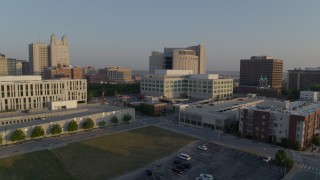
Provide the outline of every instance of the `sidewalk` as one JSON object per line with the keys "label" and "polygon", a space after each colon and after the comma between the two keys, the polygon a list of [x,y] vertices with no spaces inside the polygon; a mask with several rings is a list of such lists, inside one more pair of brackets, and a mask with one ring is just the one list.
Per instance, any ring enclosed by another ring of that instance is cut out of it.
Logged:
{"label": "sidewalk", "polygon": [[293,179],[293,178],[300,170],[297,164],[295,163],[294,165],[290,170],[283,178],[283,180],[289,180]]}

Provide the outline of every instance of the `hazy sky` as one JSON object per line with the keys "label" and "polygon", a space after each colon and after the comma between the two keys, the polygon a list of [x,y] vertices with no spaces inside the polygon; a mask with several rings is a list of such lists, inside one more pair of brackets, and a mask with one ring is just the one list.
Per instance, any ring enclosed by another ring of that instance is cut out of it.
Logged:
{"label": "hazy sky", "polygon": [[99,68],[113,65],[133,68],[135,70],[148,70],[148,58],[152,51],[163,51],[163,47],[185,47],[202,43],[206,46],[207,58],[207,70],[222,70],[239,71],[239,59],[248,58],[252,55],[268,55],[284,60],[284,69],[311,67],[320,67],[320,0],[270,0],[266,1],[250,0],[163,0],[159,1],[145,0],[116,0],[112,1],[102,0],[20,0],[3,0],[0,4],[0,53],[4,53],[7,57],[24,59],[28,60],[28,44],[40,40],[48,43],[53,32],[60,39],[62,35],[66,34],[68,38],[72,65],[90,65]]}

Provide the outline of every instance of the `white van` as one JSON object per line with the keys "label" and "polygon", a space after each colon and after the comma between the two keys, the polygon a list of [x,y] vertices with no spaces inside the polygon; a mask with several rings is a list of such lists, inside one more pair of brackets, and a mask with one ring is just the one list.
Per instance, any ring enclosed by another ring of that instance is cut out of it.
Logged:
{"label": "white van", "polygon": [[181,154],[178,154],[178,156],[180,159],[187,160],[191,160],[191,156],[187,154],[183,153],[179,153]]}

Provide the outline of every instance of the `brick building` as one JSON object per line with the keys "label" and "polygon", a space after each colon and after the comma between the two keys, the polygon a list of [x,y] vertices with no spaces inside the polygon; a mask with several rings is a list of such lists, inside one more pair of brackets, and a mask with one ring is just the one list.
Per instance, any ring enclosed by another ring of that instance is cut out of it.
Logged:
{"label": "brick building", "polygon": [[240,110],[240,114],[239,129],[243,136],[256,136],[260,141],[270,143],[275,140],[274,138],[275,136],[277,143],[281,142],[281,139],[285,138],[294,143],[297,142],[301,148],[307,147],[310,143],[314,134],[319,127],[320,115],[320,102],[316,102],[298,101],[294,102],[270,101],[268,103],[264,103],[260,105],[242,108]]}
{"label": "brick building", "polygon": [[44,72],[44,79],[58,79],[62,78],[77,79],[82,79],[82,71],[83,73],[82,67],[81,67],[63,66],[59,64],[58,66],[46,69]]}

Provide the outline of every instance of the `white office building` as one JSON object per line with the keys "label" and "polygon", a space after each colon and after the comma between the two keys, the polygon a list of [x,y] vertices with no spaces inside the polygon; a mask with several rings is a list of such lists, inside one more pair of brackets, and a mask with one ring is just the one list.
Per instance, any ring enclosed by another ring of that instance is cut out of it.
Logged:
{"label": "white office building", "polygon": [[172,98],[189,97],[194,98],[207,99],[211,98],[215,100],[215,101],[227,99],[231,99],[233,95],[233,79],[219,79],[217,74],[193,74],[193,70],[156,70],[155,74],[151,74],[143,76],[141,82],[141,94],[153,96],[161,96],[167,98]]}
{"label": "white office building", "polygon": [[51,102],[62,101],[77,101],[77,103],[87,103],[87,84],[86,80],[78,79],[70,79],[48,80],[41,80],[41,76],[2,76],[0,79],[0,111],[16,110],[31,109],[36,109],[47,108]]}

